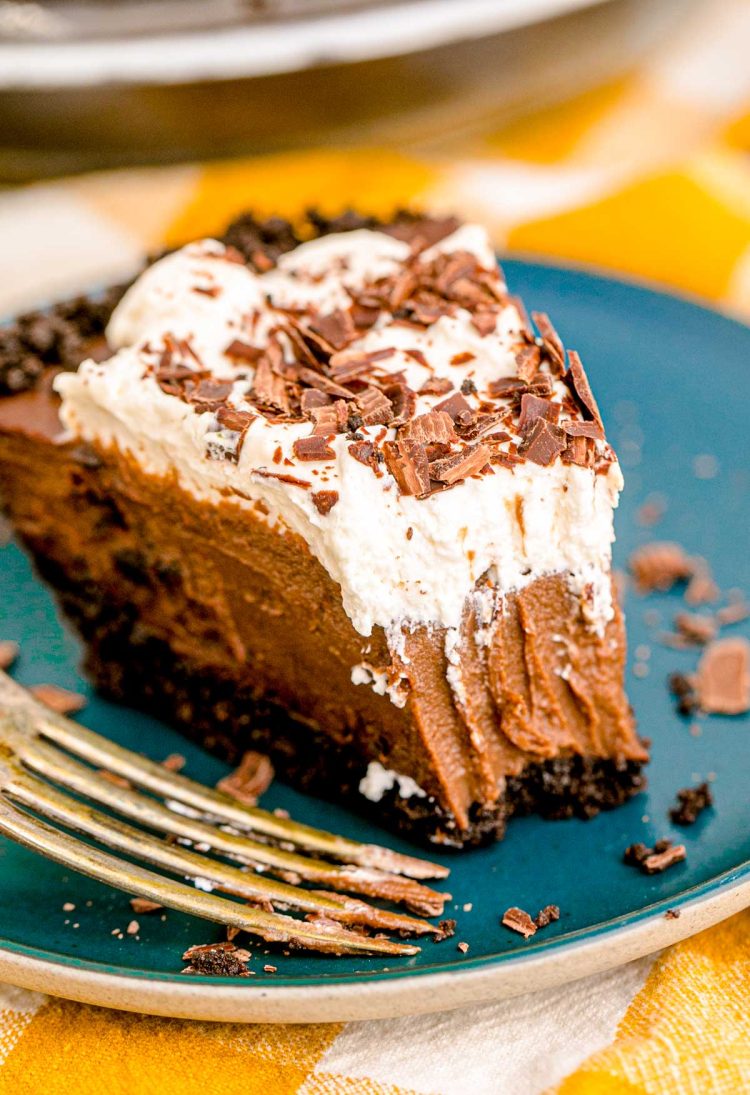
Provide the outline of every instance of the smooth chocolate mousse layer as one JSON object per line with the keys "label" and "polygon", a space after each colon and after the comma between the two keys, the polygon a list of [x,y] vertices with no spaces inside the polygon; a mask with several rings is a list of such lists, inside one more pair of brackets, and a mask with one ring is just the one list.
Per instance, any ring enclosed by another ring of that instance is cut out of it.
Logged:
{"label": "smooth chocolate mousse layer", "polygon": [[[0,464],[3,501],[15,527],[88,645],[87,666],[106,693],[170,720],[209,748],[233,761],[250,745],[270,751],[279,775],[314,793],[339,794],[412,834],[454,846],[499,836],[510,814],[537,809],[551,816],[586,815],[619,803],[643,786],[639,768],[646,759],[622,691],[624,636],[619,609],[600,636],[587,625],[585,598],[577,603],[563,574],[541,578],[509,597],[488,646],[470,612],[465,614],[457,661],[462,687],[450,688],[444,631],[422,627],[406,635],[403,656],[390,671],[406,698],[403,707],[352,680],[353,665],[390,666],[391,658],[382,628],[366,639],[355,631],[343,609],[339,589],[299,537],[276,530],[228,497],[219,505],[199,502],[172,481],[144,474],[129,456],[56,439],[55,396],[43,384],[37,391],[0,400]],[[386,773],[407,775],[417,791],[394,780],[365,797],[372,762]]]}

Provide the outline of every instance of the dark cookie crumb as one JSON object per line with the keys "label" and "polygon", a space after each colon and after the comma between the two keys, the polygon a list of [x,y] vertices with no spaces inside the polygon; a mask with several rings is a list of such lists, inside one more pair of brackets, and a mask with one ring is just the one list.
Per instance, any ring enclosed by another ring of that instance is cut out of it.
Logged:
{"label": "dark cookie crumb", "polygon": [[558,921],[560,917],[560,910],[557,905],[549,904],[540,911],[535,919],[535,923],[537,928],[541,929],[548,926],[552,922]]}
{"label": "dark cookie crumb", "polygon": [[239,949],[231,942],[192,946],[181,957],[190,964],[181,971],[187,974],[196,974],[206,976],[248,977],[252,974],[247,965],[250,955],[248,951]]}
{"label": "dark cookie crumb", "polygon": [[669,810],[669,817],[676,825],[685,826],[694,824],[701,812],[707,808],[713,805],[713,799],[708,782],[704,782],[693,788],[685,788],[678,790],[677,795],[678,804]]}
{"label": "dark cookie crumb", "polygon": [[454,936],[457,923],[455,919],[445,919],[438,922],[438,932],[433,935],[433,942],[438,943]]}
{"label": "dark cookie crumb", "polygon": [[674,845],[672,841],[666,838],[662,838],[651,848],[640,842],[629,846],[624,852],[623,861],[628,865],[636,867],[643,873],[649,875],[659,873],[686,859],[686,850],[684,845]]}
{"label": "dark cookie crumb", "polygon": [[665,918],[670,920],[675,919],[679,919],[680,915],[680,909],[668,909],[665,914]]}

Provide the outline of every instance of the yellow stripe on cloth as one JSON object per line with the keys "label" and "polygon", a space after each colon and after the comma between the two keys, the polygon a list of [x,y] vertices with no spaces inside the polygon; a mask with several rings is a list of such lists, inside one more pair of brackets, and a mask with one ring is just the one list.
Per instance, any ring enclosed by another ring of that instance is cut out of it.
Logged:
{"label": "yellow stripe on cloth", "polygon": [[70,1095],[76,1091],[90,1095],[254,1095],[296,1095],[342,1027],[336,1024],[291,1026],[215,1024],[128,1014],[51,999],[36,1014],[9,1053],[0,1073],[0,1090],[17,1095]]}
{"label": "yellow stripe on cloth", "polygon": [[640,180],[589,205],[517,226],[509,232],[509,247],[527,251],[541,253],[611,268],[680,288],[716,300],[727,292],[735,266],[750,244],[750,218],[741,209],[733,209],[688,173],[675,171]]}
{"label": "yellow stripe on cloth", "polygon": [[706,1095],[710,1092],[734,1095],[750,1091],[750,910],[668,950],[655,965],[642,989],[636,996],[621,1023],[613,1046],[593,1056],[555,1091],[558,1095]]}

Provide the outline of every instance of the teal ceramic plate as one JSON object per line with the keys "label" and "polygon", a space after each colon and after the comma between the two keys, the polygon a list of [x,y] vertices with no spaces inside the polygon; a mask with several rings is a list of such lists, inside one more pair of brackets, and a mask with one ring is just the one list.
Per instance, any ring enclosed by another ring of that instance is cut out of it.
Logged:
{"label": "teal ceramic plate", "polygon": [[[664,629],[683,602],[678,592],[642,599],[630,593],[626,605],[631,656],[627,686],[643,733],[654,741],[648,791],[617,811],[585,821],[546,822],[534,817],[513,822],[505,840],[492,848],[446,857],[454,902],[445,913],[458,919],[457,936],[440,944],[427,943],[415,959],[390,961],[275,955],[276,973],[264,973],[260,947],[252,963],[258,975],[242,982],[181,976],[181,953],[188,945],[220,938],[220,929],[178,914],[140,918],[140,939],[112,936],[132,918],[126,896],[65,871],[9,843],[0,843],[0,979],[85,1001],[146,1012],[209,1019],[293,1021],[378,1017],[446,1008],[562,983],[658,949],[750,905],[749,718],[702,718],[698,737],[675,712],[664,682],[670,670],[693,668],[698,655],[658,645],[643,612],[659,612]],[[505,264],[510,284],[532,305],[549,310],[566,343],[579,349],[587,364],[628,481],[617,519],[616,561],[622,567],[631,549],[650,538],[672,538],[711,561],[721,589],[750,588],[750,470],[745,407],[750,393],[750,330],[690,302],[578,271],[511,260]],[[15,674],[22,683],[49,682],[88,691],[77,670],[77,644],[60,624],[49,595],[17,547],[0,549],[0,637],[19,640],[23,652]],[[156,721],[93,696],[80,720],[157,760],[176,750],[188,757],[187,774],[212,784],[225,770],[223,766]],[[301,820],[367,840],[384,840],[384,833],[344,811],[275,784],[263,804],[284,807]],[[650,879],[622,863],[623,848],[637,839],[650,844],[665,835],[687,844],[687,862]],[[689,829],[674,829],[666,814],[677,789],[711,778],[717,804]],[[528,942],[499,925],[500,915],[511,904],[534,912],[547,903],[559,904],[562,918]],[[654,530],[638,525],[638,508],[655,493],[667,503],[664,518]],[[633,674],[634,651],[648,644],[647,676]],[[466,956],[457,951],[458,940],[470,944]],[[665,918],[666,909],[680,909],[680,918]],[[63,902],[75,903],[75,913],[64,912]]]}

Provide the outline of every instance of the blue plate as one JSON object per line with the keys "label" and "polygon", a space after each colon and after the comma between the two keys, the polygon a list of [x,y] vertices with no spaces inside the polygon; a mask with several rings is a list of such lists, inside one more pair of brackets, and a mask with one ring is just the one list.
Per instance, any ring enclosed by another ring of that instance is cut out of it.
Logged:
{"label": "blue plate", "polygon": [[[166,1014],[242,1020],[347,1019],[443,1008],[569,980],[656,949],[750,904],[750,797],[748,793],[748,718],[703,717],[697,736],[675,710],[664,683],[670,671],[694,669],[697,652],[672,650],[655,641],[654,610],[661,616],[655,631],[668,628],[683,603],[679,592],[642,598],[629,591],[626,606],[630,655],[627,685],[641,731],[653,741],[648,790],[622,808],[589,821],[546,822],[534,817],[513,822],[502,844],[446,859],[454,901],[445,912],[459,921],[456,938],[437,945],[428,942],[417,957],[399,962],[298,955],[273,957],[277,973],[263,973],[264,949],[257,947],[256,978],[241,982],[181,976],[181,953],[188,945],[220,938],[219,929],[176,913],[140,918],[140,940],[112,936],[132,918],[127,898],[0,840],[0,979],[89,1001]],[[565,342],[581,351],[627,479],[617,519],[616,564],[622,568],[633,547],[654,538],[679,540],[691,554],[706,556],[723,591],[737,586],[750,592],[750,473],[745,409],[750,393],[750,329],[691,302],[593,274],[516,260],[504,263],[509,282],[530,306],[549,311]],[[187,773],[211,784],[226,767],[151,718],[108,703],[91,692],[78,671],[78,644],[59,621],[50,596],[17,546],[0,549],[0,637],[19,640],[23,652],[15,674],[22,683],[52,682],[91,695],[81,721],[157,759],[177,750],[187,756]],[[298,819],[364,840],[382,841],[387,835],[337,807],[301,795],[276,782],[264,798],[264,806],[286,808]],[[635,840],[651,844],[664,835],[687,844],[687,862],[649,878],[622,864],[622,849]],[[678,788],[710,778],[717,804],[688,829],[674,828],[667,815]],[[499,925],[500,915],[510,904],[535,912],[548,903],[560,905],[561,919],[528,942]],[[667,507],[655,530],[638,525],[638,509],[655,494]],[[647,676],[633,674],[634,651],[648,645]],[[664,917],[667,908],[680,909],[680,919]],[[457,940],[470,944],[466,956],[457,951]],[[74,914],[62,911],[66,900],[77,905]],[[741,623],[731,633],[749,632]]]}

